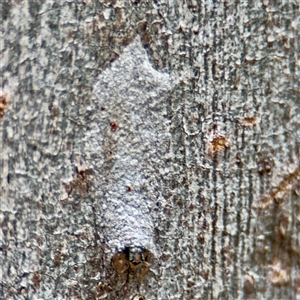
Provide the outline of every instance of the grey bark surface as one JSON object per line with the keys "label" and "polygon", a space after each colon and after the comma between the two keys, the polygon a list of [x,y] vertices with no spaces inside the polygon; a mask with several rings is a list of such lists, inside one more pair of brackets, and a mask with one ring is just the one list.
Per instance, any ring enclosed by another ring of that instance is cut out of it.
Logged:
{"label": "grey bark surface", "polygon": [[[300,131],[300,70],[299,41],[300,7],[298,1],[87,1],[7,1],[1,3],[1,78],[0,111],[1,149],[0,266],[0,299],[277,299],[300,299],[300,245],[299,241],[300,189],[299,141]],[[150,270],[144,277],[138,266],[113,259],[131,246],[151,252]]]}

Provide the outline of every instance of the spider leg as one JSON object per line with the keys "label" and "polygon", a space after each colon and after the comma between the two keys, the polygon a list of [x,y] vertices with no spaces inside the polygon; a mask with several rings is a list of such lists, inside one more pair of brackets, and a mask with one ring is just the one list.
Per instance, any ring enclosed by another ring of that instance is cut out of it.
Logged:
{"label": "spider leg", "polygon": [[138,280],[142,280],[144,277],[148,272],[150,268],[150,264],[146,263],[148,262],[143,262],[142,265],[143,269],[139,275],[138,278]]}

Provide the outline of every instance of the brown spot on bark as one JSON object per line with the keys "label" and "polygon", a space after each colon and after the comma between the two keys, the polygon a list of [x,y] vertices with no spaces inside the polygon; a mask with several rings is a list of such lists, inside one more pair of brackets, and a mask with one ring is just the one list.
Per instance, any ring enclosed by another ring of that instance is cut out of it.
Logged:
{"label": "brown spot on bark", "polygon": [[7,106],[8,102],[8,97],[4,95],[3,95],[1,96],[0,97],[0,119],[4,116],[4,112]]}
{"label": "brown spot on bark", "polygon": [[254,116],[250,117],[244,117],[244,119],[242,121],[242,125],[245,126],[252,126],[256,124],[256,122],[257,118]]}
{"label": "brown spot on bark", "polygon": [[48,107],[49,111],[51,112],[54,117],[58,116],[60,112],[59,108],[57,107],[52,103],[50,103]]}
{"label": "brown spot on bark", "polygon": [[295,171],[287,175],[276,187],[272,188],[272,189],[269,194],[265,195],[260,199],[259,203],[259,207],[260,209],[264,209],[269,208],[270,204],[274,203],[279,204],[281,203],[280,199],[282,199],[286,193],[287,193],[291,190],[294,185],[300,181],[300,167],[297,167]]}
{"label": "brown spot on bark", "polygon": [[76,168],[76,171],[74,179],[69,183],[65,185],[65,189],[69,196],[71,194],[73,190],[76,190],[82,193],[86,193],[88,190],[88,179],[89,171],[81,168]]}
{"label": "brown spot on bark", "polygon": [[249,275],[251,274],[246,274],[244,278],[244,284],[243,289],[244,287],[244,293],[248,295],[253,294],[254,292],[254,285],[255,281],[253,277],[253,276]]}
{"label": "brown spot on bark", "polygon": [[275,259],[272,265],[271,270],[269,273],[269,279],[272,284],[277,286],[281,286],[287,284],[289,280],[289,276],[287,270],[283,269],[281,262],[277,259]]}
{"label": "brown spot on bark", "polygon": [[212,154],[216,154],[216,153],[221,151],[230,146],[230,140],[223,136],[215,136],[211,142],[210,143],[210,151]]}
{"label": "brown spot on bark", "polygon": [[116,121],[112,121],[110,124],[111,128],[111,131],[115,132],[118,126],[118,123]]}
{"label": "brown spot on bark", "polygon": [[35,272],[33,275],[33,283],[35,292],[37,292],[38,289],[40,285],[41,281],[41,275],[39,273]]}
{"label": "brown spot on bark", "polygon": [[259,153],[258,154],[257,161],[257,165],[258,171],[260,175],[264,175],[266,173],[271,173],[273,168],[275,164],[271,154],[269,152],[269,154],[261,152]]}

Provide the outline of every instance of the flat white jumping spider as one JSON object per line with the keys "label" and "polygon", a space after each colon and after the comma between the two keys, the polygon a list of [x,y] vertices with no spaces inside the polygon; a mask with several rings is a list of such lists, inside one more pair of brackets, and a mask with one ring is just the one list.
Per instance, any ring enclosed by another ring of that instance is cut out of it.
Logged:
{"label": "flat white jumping spider", "polygon": [[127,274],[127,276],[135,280],[139,281],[143,279],[148,272],[150,268],[151,252],[141,247],[135,247],[126,247],[123,251],[118,253],[113,257],[112,262],[114,267],[119,275],[123,274]]}

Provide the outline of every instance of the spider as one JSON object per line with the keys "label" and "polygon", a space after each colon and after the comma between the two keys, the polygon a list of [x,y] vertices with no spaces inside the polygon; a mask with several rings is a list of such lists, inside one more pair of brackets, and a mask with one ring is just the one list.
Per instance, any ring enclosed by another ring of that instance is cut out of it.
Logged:
{"label": "spider", "polygon": [[112,262],[118,274],[120,275],[125,273],[132,278],[138,281],[142,280],[148,272],[150,268],[151,252],[141,247],[134,246],[136,247],[126,247],[122,252],[118,253],[113,257]]}

